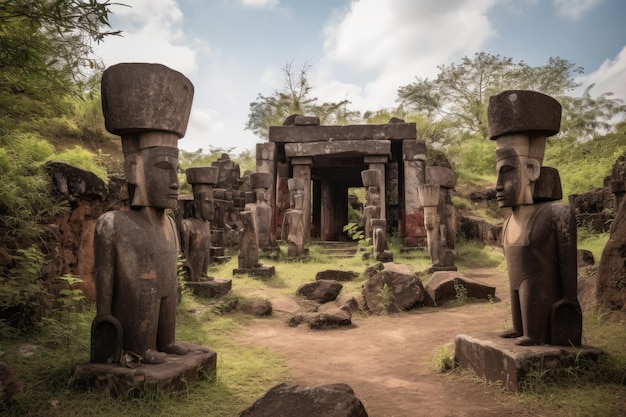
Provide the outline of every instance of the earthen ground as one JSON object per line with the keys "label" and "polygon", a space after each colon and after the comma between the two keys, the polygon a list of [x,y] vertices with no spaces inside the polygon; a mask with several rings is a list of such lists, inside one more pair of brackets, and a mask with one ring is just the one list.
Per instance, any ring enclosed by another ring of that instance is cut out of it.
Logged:
{"label": "earthen ground", "polygon": [[302,385],[313,386],[334,383],[345,383],[351,386],[371,417],[460,416],[476,417],[489,416],[560,416],[556,411],[531,409],[520,404],[515,395],[494,384],[489,384],[472,376],[467,372],[439,373],[433,363],[443,346],[453,353],[455,334],[504,330],[510,323],[510,307],[508,299],[508,282],[502,272],[481,268],[464,274],[496,288],[497,302],[476,301],[463,305],[421,309],[408,313],[380,316],[353,316],[353,326],[329,330],[310,330],[305,324],[294,328],[288,326],[285,320],[299,308],[295,301],[287,297],[271,298],[277,320],[258,320],[241,334],[239,342],[268,348],[283,355],[290,370],[291,382]]}

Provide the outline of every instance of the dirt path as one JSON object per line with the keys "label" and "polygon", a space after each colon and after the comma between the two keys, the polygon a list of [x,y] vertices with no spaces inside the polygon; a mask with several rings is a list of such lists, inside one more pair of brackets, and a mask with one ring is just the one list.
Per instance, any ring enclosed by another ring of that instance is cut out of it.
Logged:
{"label": "dirt path", "polygon": [[[321,331],[310,330],[304,325],[294,328],[287,327],[284,320],[265,321],[248,327],[241,337],[240,342],[267,347],[285,356],[294,383],[310,386],[341,382],[350,385],[363,403],[370,417],[461,416],[530,416],[538,413],[518,407],[514,397],[496,386],[437,373],[432,363],[443,344],[453,351],[455,334],[482,331],[499,331],[506,327],[509,319],[508,284],[501,274],[491,270],[482,270],[466,274],[497,288],[496,296],[503,301],[494,303],[478,302],[450,308],[423,309],[415,313],[387,316],[353,317],[353,327]],[[293,299],[272,299],[276,311],[286,317],[297,307]]]}

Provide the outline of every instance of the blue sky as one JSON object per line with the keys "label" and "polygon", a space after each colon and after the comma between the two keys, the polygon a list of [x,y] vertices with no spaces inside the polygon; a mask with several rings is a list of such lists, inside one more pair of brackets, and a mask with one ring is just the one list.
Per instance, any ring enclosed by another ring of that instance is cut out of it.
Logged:
{"label": "blue sky", "polygon": [[179,141],[180,148],[191,151],[213,147],[234,148],[233,153],[252,149],[262,140],[244,129],[249,112],[249,105],[259,93],[267,95],[283,86],[282,68],[290,61],[296,67],[310,63],[309,78],[319,102],[349,99],[353,110],[376,110],[396,106],[397,89],[414,81],[416,76],[433,78],[438,74],[437,66],[459,62],[460,58],[484,51],[537,66],[546,64],[550,57],[561,57],[585,69],[584,75],[579,80],[585,86],[595,82],[592,97],[609,91],[626,102],[626,0],[238,0],[119,0],[132,7],[115,7],[110,20],[112,27],[123,31],[123,37],[108,39],[95,49],[107,66],[122,62],[158,62],[184,73],[195,85],[194,102],[187,135]]}

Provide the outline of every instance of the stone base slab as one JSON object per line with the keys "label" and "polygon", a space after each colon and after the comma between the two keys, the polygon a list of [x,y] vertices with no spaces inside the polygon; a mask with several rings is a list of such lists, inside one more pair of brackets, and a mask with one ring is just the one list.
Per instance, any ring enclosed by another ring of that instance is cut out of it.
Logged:
{"label": "stone base slab", "polygon": [[195,295],[200,297],[209,298],[214,298],[219,296],[224,295],[231,291],[232,287],[232,280],[218,279],[216,278],[209,281],[191,282],[185,282],[185,287],[189,289]]}
{"label": "stone base slab", "polygon": [[455,363],[462,368],[471,370],[481,377],[492,382],[502,382],[505,387],[511,391],[518,391],[521,383],[529,372],[534,369],[540,370],[564,368],[574,365],[577,359],[588,358],[594,360],[605,353],[597,348],[585,346],[578,347],[545,345],[541,346],[515,346],[516,339],[502,338],[495,334],[489,333],[482,333],[473,335],[458,334],[455,339]]}
{"label": "stone base slab", "polygon": [[233,269],[233,275],[242,274],[247,274],[251,276],[265,278],[272,278],[275,274],[275,266],[261,265],[260,266],[248,268],[239,268]]}
{"label": "stone base slab", "polygon": [[108,390],[111,394],[119,396],[127,394],[134,388],[150,386],[157,387],[166,391],[175,391],[185,389],[188,383],[195,380],[215,378],[217,363],[217,353],[210,350],[206,352],[191,352],[185,355],[167,355],[165,363],[159,364],[142,364],[133,369],[118,364],[104,363],[89,363],[78,366],[75,370],[74,377],[78,386],[91,389]]}

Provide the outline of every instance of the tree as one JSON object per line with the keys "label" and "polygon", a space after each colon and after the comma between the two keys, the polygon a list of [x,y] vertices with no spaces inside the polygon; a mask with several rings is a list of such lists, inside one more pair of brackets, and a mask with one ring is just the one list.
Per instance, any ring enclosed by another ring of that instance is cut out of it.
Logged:
{"label": "tree", "polygon": [[581,140],[586,140],[590,139],[598,132],[608,132],[613,128],[614,121],[622,115],[621,121],[623,121],[626,113],[626,106],[622,100],[617,98],[612,98],[613,94],[609,92],[601,94],[595,99],[591,97],[591,90],[596,84],[592,84],[586,87],[581,97],[561,97],[561,103],[564,109],[561,127],[561,136],[569,136]]}
{"label": "tree", "polygon": [[582,68],[576,67],[568,61],[560,58],[551,58],[545,66],[532,67],[521,61],[516,63],[510,58],[481,52],[475,54],[473,58],[464,57],[459,64],[442,65],[438,67],[440,71],[435,80],[423,79],[416,76],[416,82],[398,88],[398,101],[410,111],[418,112],[430,118],[449,120],[449,134],[459,137],[461,133],[477,133],[487,138],[487,109],[489,96],[508,89],[530,89],[540,91],[558,97],[579,86],[573,79],[574,75],[582,72]]}
{"label": "tree", "polygon": [[111,6],[115,4],[108,0],[14,0],[0,2],[0,105],[8,116],[18,120],[32,116],[50,116],[64,110],[62,97],[68,95],[81,95],[86,70],[95,68],[100,64],[92,55],[92,42],[100,42],[108,35],[116,35],[120,31],[111,31],[108,19]]}
{"label": "tree", "polygon": [[347,106],[350,102],[346,100],[336,102],[317,104],[317,98],[310,96],[312,88],[308,80],[308,75],[311,65],[307,63],[301,66],[297,70],[293,68],[293,62],[288,62],[282,69],[284,77],[284,84],[282,88],[274,91],[270,96],[259,94],[254,102],[250,103],[250,111],[245,129],[251,131],[258,136],[264,139],[268,138],[270,126],[282,125],[285,119],[291,114],[312,115],[319,117],[322,124],[339,123],[345,123],[357,117],[359,113],[348,110]]}

